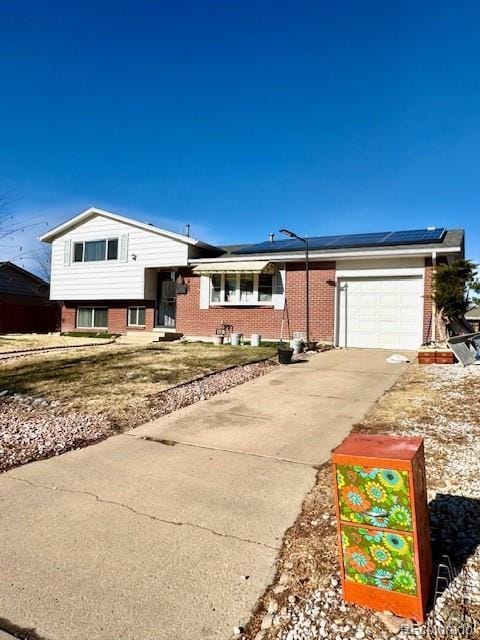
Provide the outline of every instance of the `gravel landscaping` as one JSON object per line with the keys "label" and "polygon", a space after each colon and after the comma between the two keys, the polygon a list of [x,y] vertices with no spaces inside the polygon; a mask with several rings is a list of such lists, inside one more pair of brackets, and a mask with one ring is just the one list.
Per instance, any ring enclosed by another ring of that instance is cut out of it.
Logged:
{"label": "gravel landscaping", "polygon": [[278,560],[276,578],[262,598],[244,633],[236,636],[247,640],[316,640],[320,638],[335,640],[414,640],[418,638],[480,638],[480,404],[478,400],[480,385],[480,367],[462,367],[458,365],[412,365],[403,377],[380,401],[372,411],[354,430],[361,432],[425,437],[425,445],[432,546],[435,567],[447,557],[452,566],[453,575],[447,589],[437,598],[425,625],[416,625],[385,612],[377,613],[342,602],[338,566],[336,528],[334,513],[330,463],[319,468],[316,486],[306,498],[300,515],[295,524],[286,534]]}
{"label": "gravel landscaping", "polygon": [[[144,397],[134,397],[115,411],[113,405],[110,410],[98,413],[76,410],[58,400],[6,390],[0,391],[0,472],[30,461],[49,457],[90,444],[127,429],[134,427],[221,392],[266,373],[277,365],[270,359],[238,366],[232,366],[219,372],[209,373],[184,383]],[[256,358],[255,354],[243,352],[243,359]],[[216,366],[222,366],[220,360]]]}

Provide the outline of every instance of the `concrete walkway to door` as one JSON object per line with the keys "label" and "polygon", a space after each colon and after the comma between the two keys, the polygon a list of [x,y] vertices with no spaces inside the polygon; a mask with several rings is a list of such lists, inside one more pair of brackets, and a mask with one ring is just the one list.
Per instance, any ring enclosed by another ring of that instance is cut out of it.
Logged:
{"label": "concrete walkway to door", "polygon": [[295,521],[304,497],[315,481],[315,466],[327,460],[330,452],[406,368],[386,363],[387,351],[351,351],[319,353],[307,362],[284,367],[225,393],[93,446],[12,470],[0,476],[2,543],[0,547],[0,626],[34,629],[38,637],[53,640],[162,640],[230,638],[234,626],[245,620],[271,576],[284,531]]}

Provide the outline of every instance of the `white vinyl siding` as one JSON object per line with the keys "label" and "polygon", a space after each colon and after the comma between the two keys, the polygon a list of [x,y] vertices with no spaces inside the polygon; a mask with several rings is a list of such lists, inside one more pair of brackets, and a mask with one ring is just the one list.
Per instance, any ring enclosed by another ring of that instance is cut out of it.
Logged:
{"label": "white vinyl siding", "polygon": [[[51,300],[144,300],[146,291],[145,268],[186,266],[188,259],[188,245],[172,239],[100,215],[96,215],[52,241],[52,252]],[[73,263],[73,244],[77,242],[94,241],[108,238],[118,238],[118,260]]]}

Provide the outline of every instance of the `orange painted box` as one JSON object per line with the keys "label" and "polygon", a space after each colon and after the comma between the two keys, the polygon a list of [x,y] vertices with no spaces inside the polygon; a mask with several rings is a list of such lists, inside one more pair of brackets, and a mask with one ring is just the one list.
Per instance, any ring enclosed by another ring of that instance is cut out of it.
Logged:
{"label": "orange painted box", "polygon": [[338,540],[343,596],[346,601],[380,611],[388,610],[402,617],[424,622],[431,584],[432,566],[425,471],[423,439],[373,435],[351,434],[333,452],[334,491],[338,528]]}

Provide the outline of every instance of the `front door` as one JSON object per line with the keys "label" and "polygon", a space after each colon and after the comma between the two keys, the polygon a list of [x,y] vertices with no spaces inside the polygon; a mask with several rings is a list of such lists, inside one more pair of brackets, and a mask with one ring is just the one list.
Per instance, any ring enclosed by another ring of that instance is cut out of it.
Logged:
{"label": "front door", "polygon": [[176,324],[176,291],[175,272],[158,272],[157,291],[156,327],[174,329]]}

